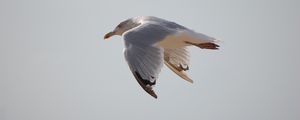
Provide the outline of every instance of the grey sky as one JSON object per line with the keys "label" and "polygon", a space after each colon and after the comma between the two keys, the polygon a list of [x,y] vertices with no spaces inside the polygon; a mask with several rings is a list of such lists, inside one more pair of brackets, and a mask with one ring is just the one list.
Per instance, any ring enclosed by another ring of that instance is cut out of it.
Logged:
{"label": "grey sky", "polygon": [[[300,74],[300,47],[300,3],[296,0],[248,0],[214,1],[210,0],[178,1],[171,0],[165,1],[147,1],[87,0],[83,1],[69,0],[0,0],[0,120],[75,120],[127,119],[134,120],[146,119],[201,120],[300,120],[300,103]],[[114,37],[108,41],[103,41],[103,35],[114,28],[120,21],[139,15],[152,15],[173,21],[202,33],[218,38],[221,42],[219,51],[202,50],[197,48],[190,48],[192,58],[190,75],[195,83],[191,84],[178,77],[168,69],[164,68],[161,73],[155,89],[158,96],[157,100],[145,93],[135,80],[126,63],[122,52],[123,42],[121,37]]]}

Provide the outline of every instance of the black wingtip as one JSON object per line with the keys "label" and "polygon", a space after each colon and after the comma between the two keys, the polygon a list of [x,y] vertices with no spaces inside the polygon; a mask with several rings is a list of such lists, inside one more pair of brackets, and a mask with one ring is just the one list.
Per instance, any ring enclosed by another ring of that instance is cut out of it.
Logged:
{"label": "black wingtip", "polygon": [[152,97],[156,98],[154,99],[157,99],[157,96],[156,95]]}
{"label": "black wingtip", "polygon": [[143,79],[137,71],[135,71],[134,73],[133,71],[134,77],[135,77],[137,81],[144,90],[150,95],[156,99],[157,99],[157,96],[154,91],[153,91],[151,86],[154,85],[155,85],[155,80],[153,83],[148,80]]}
{"label": "black wingtip", "polygon": [[156,99],[157,99],[157,95],[155,93],[152,89],[152,87],[147,87],[143,89],[149,94]]}

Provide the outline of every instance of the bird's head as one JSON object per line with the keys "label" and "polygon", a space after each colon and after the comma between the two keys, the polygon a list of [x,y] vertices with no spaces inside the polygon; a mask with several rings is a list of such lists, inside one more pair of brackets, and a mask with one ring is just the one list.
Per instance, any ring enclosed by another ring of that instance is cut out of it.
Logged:
{"label": "bird's head", "polygon": [[141,23],[139,23],[134,19],[128,19],[122,22],[112,31],[106,34],[105,33],[104,39],[106,39],[110,38],[110,37],[115,35],[119,35],[121,36],[122,34],[128,30],[133,28],[139,25]]}

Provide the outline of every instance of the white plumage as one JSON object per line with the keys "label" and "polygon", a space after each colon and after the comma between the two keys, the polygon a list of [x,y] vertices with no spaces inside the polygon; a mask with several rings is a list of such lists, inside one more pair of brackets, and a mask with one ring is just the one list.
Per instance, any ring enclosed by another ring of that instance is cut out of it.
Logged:
{"label": "white plumage", "polygon": [[149,16],[142,16],[128,19],[120,23],[113,31],[106,34],[104,38],[106,39],[114,35],[122,35],[125,42],[125,51],[124,49],[125,58],[128,64],[130,69],[140,85],[143,89],[153,97],[157,98],[157,96],[151,87],[156,84],[156,81],[163,65],[163,63],[171,69],[175,73],[185,80],[192,83],[193,81],[187,76],[186,72],[189,68],[189,56],[186,47],[193,45],[203,49],[218,49],[219,45],[215,44],[215,39],[206,35],[196,32],[178,24],[160,18]]}

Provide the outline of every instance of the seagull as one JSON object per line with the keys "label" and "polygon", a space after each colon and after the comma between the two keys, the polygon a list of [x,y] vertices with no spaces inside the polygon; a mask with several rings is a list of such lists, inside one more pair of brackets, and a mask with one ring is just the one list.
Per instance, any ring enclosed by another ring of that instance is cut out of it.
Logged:
{"label": "seagull", "polygon": [[104,39],[107,39],[114,35],[118,35],[123,37],[125,45],[124,54],[129,67],[135,78],[141,87],[149,94],[153,97],[157,99],[157,96],[152,88],[153,88],[155,84],[161,70],[164,64],[180,77],[188,82],[193,83],[193,80],[186,74],[189,69],[189,55],[187,49],[188,46],[194,46],[198,47],[202,49],[206,49],[217,50],[219,46],[216,43],[216,39],[208,36],[204,34],[196,32],[190,29],[176,23],[156,17],[152,16],[138,16],[126,20],[117,25],[114,30],[104,35]]}

